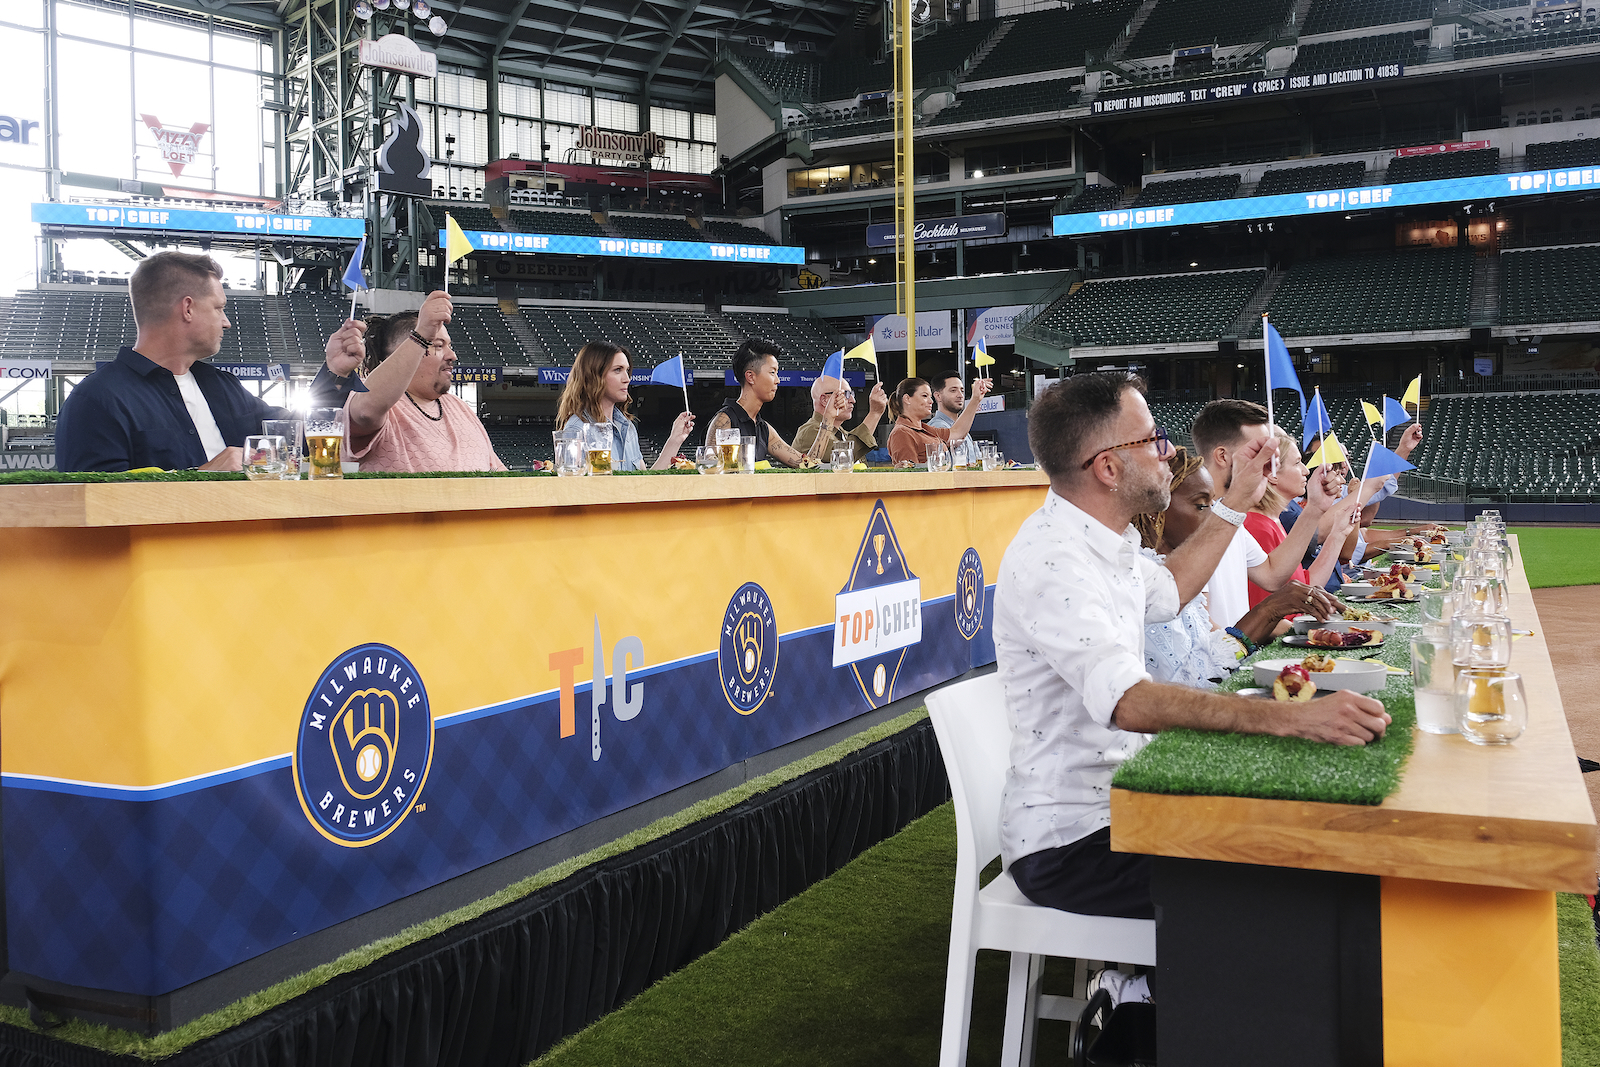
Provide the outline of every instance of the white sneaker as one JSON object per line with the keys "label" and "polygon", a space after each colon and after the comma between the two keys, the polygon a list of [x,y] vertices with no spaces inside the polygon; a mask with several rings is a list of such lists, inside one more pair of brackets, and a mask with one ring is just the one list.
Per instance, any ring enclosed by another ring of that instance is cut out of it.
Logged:
{"label": "white sneaker", "polygon": [[1154,1003],[1149,991],[1147,977],[1143,975],[1135,976],[1127,975],[1113,967],[1107,967],[1090,976],[1087,987],[1087,997],[1091,999],[1098,990],[1103,989],[1109,994],[1113,1007],[1125,1002],[1136,1003]]}

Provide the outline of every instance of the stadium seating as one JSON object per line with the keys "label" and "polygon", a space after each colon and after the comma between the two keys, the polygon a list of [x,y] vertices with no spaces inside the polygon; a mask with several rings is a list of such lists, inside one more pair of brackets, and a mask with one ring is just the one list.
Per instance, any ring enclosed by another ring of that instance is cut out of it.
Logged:
{"label": "stadium seating", "polygon": [[945,24],[935,33],[914,41],[913,68],[918,77],[946,71],[960,71],[964,62],[1000,23],[993,19],[963,23]]}
{"label": "stadium seating", "polygon": [[1361,27],[1389,25],[1432,19],[1434,0],[1315,0],[1302,26],[1300,35],[1305,36]]}
{"label": "stadium seating", "polygon": [[752,74],[766,86],[774,101],[808,102],[817,100],[821,79],[818,64],[809,61],[768,55],[753,56],[740,54],[739,60]]}
{"label": "stadium seating", "polygon": [[893,72],[891,63],[858,57],[829,59],[822,65],[819,92],[820,100],[837,100],[855,97],[866,92],[886,91],[890,86]]}
{"label": "stadium seating", "polygon": [[1555,30],[1539,30],[1507,36],[1483,38],[1457,43],[1455,47],[1455,58],[1459,60],[1484,58],[1530,51],[1587,44],[1600,40],[1600,25],[1590,24]]}
{"label": "stadium seating", "polygon": [[1525,169],[1534,170],[1600,165],[1600,138],[1583,138],[1575,140],[1528,144],[1525,157]]}
{"label": "stadium seating", "polygon": [[1159,3],[1151,12],[1138,33],[1129,43],[1125,53],[1128,57],[1145,57],[1166,54],[1178,48],[1211,44],[1231,44],[1266,39],[1261,34],[1272,31],[1285,22],[1293,6],[1292,0],[1236,0],[1228,4]]}
{"label": "stadium seating", "polygon": [[669,218],[656,216],[644,216],[613,213],[608,216],[609,223],[622,235],[631,238],[701,243],[706,240],[705,234],[699,229],[692,226],[682,217]]}
{"label": "stadium seating", "polygon": [[1063,332],[1072,338],[1074,345],[1117,345],[1212,341],[1227,332],[1266,275],[1262,269],[1100,280],[1077,285],[1036,320],[1039,327]]}
{"label": "stadium seating", "polygon": [[1065,79],[1059,79],[981,90],[961,90],[953,104],[944,108],[932,120],[933,126],[982,120],[1008,115],[1024,115],[1061,110],[1075,105],[1080,94],[1080,85]]}
{"label": "stadium seating", "polygon": [[1390,64],[1412,65],[1426,56],[1426,49],[1417,48],[1412,32],[1396,33],[1306,44],[1299,47],[1296,60],[1289,69],[1290,74],[1343,70],[1357,67]]}
{"label": "stadium seating", "polygon": [[505,230],[510,228],[495,217],[489,208],[481,206],[456,202],[431,202],[428,206],[437,230],[445,227],[445,216],[447,212],[463,230],[490,232]]}
{"label": "stadium seating", "polygon": [[1500,259],[1502,275],[1501,321],[1506,324],[1575,321],[1600,321],[1600,245],[1577,246],[1502,252]]}
{"label": "stadium seating", "polygon": [[1119,205],[1124,192],[1120,186],[1101,186],[1095,185],[1086,187],[1063,206],[1063,213],[1080,213],[1104,211],[1115,208]]}
{"label": "stadium seating", "polygon": [[1093,0],[1079,3],[1070,8],[1056,8],[1024,13],[967,77],[988,79],[1084,65],[1086,51],[1106,49],[1123,30],[1139,6],[1138,0]]}
{"label": "stadium seating", "polygon": [[1499,148],[1486,148],[1426,155],[1395,157],[1388,166],[1385,180],[1390,183],[1415,182],[1490,174],[1496,173],[1499,168]]}
{"label": "stadium seating", "polygon": [[740,223],[707,219],[702,222],[702,229],[710,240],[749,244],[775,244],[779,243],[763,230]]}
{"label": "stadium seating", "polygon": [[516,229],[526,232],[588,236],[603,236],[605,232],[594,219],[591,213],[584,211],[558,211],[546,210],[536,211],[516,209],[511,211],[511,217]]}
{"label": "stadium seating", "polygon": [[452,318],[449,327],[453,346],[459,363],[466,365],[483,365],[526,364],[530,360],[513,333],[504,316],[496,305],[472,304],[458,302],[453,305]]}
{"label": "stadium seating", "polygon": [[1221,174],[1201,177],[1163,181],[1151,181],[1146,183],[1133,203],[1134,208],[1197,202],[1233,198],[1237,193],[1241,177],[1237,174]]}
{"label": "stadium seating", "polygon": [[1600,417],[1600,392],[1486,396],[1465,394],[1434,395],[1428,410],[1428,437],[1413,459],[1423,474],[1465,482],[1474,490],[1503,494],[1513,499],[1519,496],[1590,496],[1600,493],[1600,456],[1582,453],[1595,447]]}
{"label": "stadium seating", "polygon": [[[1285,337],[1304,337],[1337,334],[1466,328],[1473,264],[1471,252],[1451,250],[1418,250],[1414,251],[1372,253],[1307,261],[1293,267],[1276,290],[1268,306],[1274,327]],[[1260,336],[1260,323],[1256,323],[1252,335]]]}
{"label": "stadium seating", "polygon": [[809,361],[820,364],[820,358],[842,346],[842,340],[823,319],[776,314],[726,311],[721,315],[741,340],[750,337],[759,337],[773,342],[785,353],[785,359],[805,364]]}
{"label": "stadium seating", "polygon": [[1364,181],[1365,163],[1358,160],[1349,162],[1275,169],[1265,172],[1256,186],[1255,195],[1260,196],[1300,193],[1360,186]]}

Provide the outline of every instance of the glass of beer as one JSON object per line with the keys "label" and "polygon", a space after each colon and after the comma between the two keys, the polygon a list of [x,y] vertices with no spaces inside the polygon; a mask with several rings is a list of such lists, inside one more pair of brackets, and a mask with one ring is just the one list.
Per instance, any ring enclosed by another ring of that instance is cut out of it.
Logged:
{"label": "glass of beer", "polygon": [[270,435],[250,435],[244,439],[242,469],[249,480],[279,480],[284,470],[286,443],[282,436]]}
{"label": "glass of beer", "polygon": [[604,423],[584,423],[584,444],[590,476],[612,475],[613,459],[613,428],[610,422]]}
{"label": "glass of beer", "polygon": [[1527,705],[1520,675],[1501,668],[1465,668],[1456,675],[1454,692],[1458,731],[1470,742],[1481,745],[1499,745],[1512,743],[1525,731],[1528,715]]}
{"label": "glass of beer", "polygon": [[342,465],[342,445],[345,435],[345,411],[341,408],[321,408],[310,411],[305,422],[305,433],[310,459],[310,480],[339,479],[343,477]]}
{"label": "glass of beer", "polygon": [[736,472],[739,468],[740,434],[737,428],[717,429],[716,436],[716,443],[722,463],[723,472]]}
{"label": "glass of beer", "polygon": [[274,435],[283,437],[286,445],[284,458],[285,466],[281,478],[285,480],[299,480],[301,458],[304,453],[303,421],[299,420],[267,420],[262,423],[262,431],[264,435]]}

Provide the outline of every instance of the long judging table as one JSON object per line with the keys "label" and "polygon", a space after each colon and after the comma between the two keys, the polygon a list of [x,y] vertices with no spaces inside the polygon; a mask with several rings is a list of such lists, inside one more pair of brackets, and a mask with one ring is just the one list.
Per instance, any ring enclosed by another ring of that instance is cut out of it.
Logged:
{"label": "long judging table", "polygon": [[259,955],[991,661],[988,578],[1021,521],[1040,504],[1046,479],[1035,471],[350,480],[340,483],[146,483],[0,485],[0,799],[8,964],[13,982],[157,999]]}
{"label": "long judging table", "polygon": [[[1533,599],[1516,545],[1517,565],[1509,581],[1513,624],[1535,632],[1514,642],[1511,668],[1522,675],[1530,709],[1528,730],[1510,747],[1476,747],[1458,736],[1418,733],[1398,789],[1377,807],[1216,796],[1180,796],[1112,790],[1112,848],[1157,856],[1154,893],[1162,910],[1156,946],[1164,987],[1161,1035],[1164,1064],[1280,1063],[1277,1050],[1294,1047],[1296,1064],[1561,1063],[1561,1042],[1554,892],[1594,893],[1596,883],[1596,819],[1585,790]],[[1391,640],[1408,642],[1416,629],[1400,629]]]}

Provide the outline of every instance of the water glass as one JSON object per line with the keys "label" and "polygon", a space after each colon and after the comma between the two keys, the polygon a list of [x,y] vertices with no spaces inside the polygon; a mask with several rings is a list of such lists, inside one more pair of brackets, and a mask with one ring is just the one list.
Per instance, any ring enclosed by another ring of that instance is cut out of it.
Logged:
{"label": "water glass", "polygon": [[583,440],[589,474],[593,476],[609,476],[613,469],[613,426],[608,420],[602,423],[583,423]]}
{"label": "water glass", "polygon": [[1415,704],[1418,727],[1426,732],[1438,734],[1458,733],[1454,694],[1455,669],[1449,639],[1437,640],[1425,636],[1411,640],[1411,646]]}
{"label": "water glass", "polygon": [[694,460],[697,471],[701,474],[709,475],[722,473],[722,463],[718,446],[714,445],[696,446],[694,453]]}
{"label": "water glass", "polygon": [[1462,561],[1455,559],[1448,551],[1440,555],[1439,564],[1442,586],[1447,590],[1452,588],[1454,581],[1459,573]]}
{"label": "water glass", "polygon": [[280,480],[285,468],[287,446],[284,437],[275,435],[249,435],[244,440],[242,469],[249,480]]}
{"label": "water glass", "polygon": [[831,451],[831,462],[832,470],[836,473],[843,473],[850,472],[853,468],[853,448],[848,445],[837,445]]}
{"label": "water glass", "polygon": [[552,432],[555,468],[557,475],[563,477],[585,476],[588,471],[583,437],[580,432],[563,430]]}
{"label": "water glass", "polygon": [[980,454],[983,471],[992,471],[997,469],[999,465],[998,458],[998,446],[991,442],[982,442],[980,446]]}
{"label": "water glass", "polygon": [[716,430],[716,442],[725,472],[733,472],[738,470],[740,466],[740,432],[736,427]]}
{"label": "water glass", "polygon": [[944,441],[934,440],[928,444],[926,452],[926,464],[929,472],[944,472],[951,469],[951,457],[949,447]]}
{"label": "water glass", "polygon": [[1478,575],[1457,576],[1451,587],[1455,614],[1503,614],[1507,607],[1505,583],[1500,578]]}
{"label": "water glass", "polygon": [[1502,615],[1476,614],[1457,614],[1450,622],[1450,635],[1453,664],[1463,668],[1495,668],[1504,669],[1508,667],[1512,648],[1512,628],[1509,620]]}
{"label": "water glass", "polygon": [[318,408],[308,413],[304,428],[310,461],[309,476],[310,480],[330,480],[343,478],[342,457],[342,446],[345,435],[345,412],[343,408]]}
{"label": "water glass", "polygon": [[285,480],[298,480],[300,475],[301,459],[304,453],[303,444],[304,440],[303,431],[304,423],[300,420],[267,420],[262,423],[262,434],[284,437],[285,443],[285,467],[281,478]]}
{"label": "water glass", "polygon": [[755,470],[756,456],[756,438],[752,436],[740,436],[739,441],[739,466],[742,473],[753,474]]}
{"label": "water glass", "polygon": [[1521,736],[1527,726],[1528,710],[1521,675],[1499,668],[1468,668],[1460,671],[1455,680],[1455,704],[1458,731],[1470,742],[1481,745],[1509,744]]}
{"label": "water glass", "polygon": [[1418,595],[1418,601],[1424,623],[1447,623],[1454,613],[1452,592],[1448,587],[1444,589],[1422,589]]}

